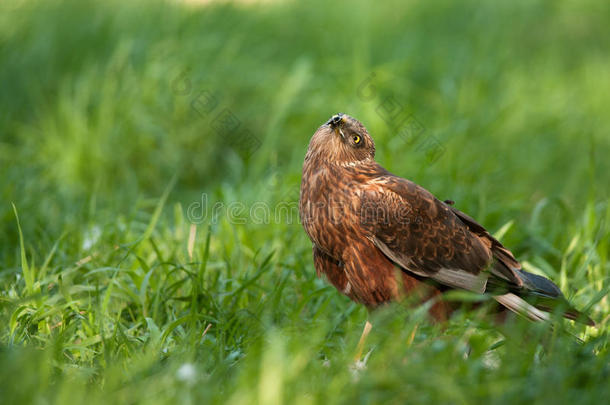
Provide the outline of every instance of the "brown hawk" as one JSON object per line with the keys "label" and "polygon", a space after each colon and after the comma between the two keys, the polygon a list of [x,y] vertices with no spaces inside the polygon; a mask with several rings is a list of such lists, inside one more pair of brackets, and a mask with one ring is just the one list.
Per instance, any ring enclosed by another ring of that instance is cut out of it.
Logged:
{"label": "brown hawk", "polygon": [[[459,289],[489,294],[504,307],[538,321],[548,319],[548,314],[561,303],[565,318],[581,320],[593,326],[591,320],[569,306],[558,287],[546,278],[523,271],[513,254],[472,218],[453,207],[451,201],[442,202],[425,189],[406,179],[393,175],[375,161],[375,148],[373,140],[363,125],[348,115],[336,114],[316,131],[311,139],[304,161],[299,206],[302,224],[313,244],[313,260],[318,275],[325,274],[330,283],[349,298],[370,308],[399,298],[405,294],[417,294],[421,300],[427,300],[448,289]],[[438,320],[445,320],[453,309],[447,302],[435,300],[429,313]]]}

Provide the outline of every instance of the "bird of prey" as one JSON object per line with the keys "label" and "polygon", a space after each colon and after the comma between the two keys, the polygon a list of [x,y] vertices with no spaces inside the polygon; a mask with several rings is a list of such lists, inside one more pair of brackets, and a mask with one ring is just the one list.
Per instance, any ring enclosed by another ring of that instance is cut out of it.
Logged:
{"label": "bird of prey", "polygon": [[[318,276],[324,274],[330,283],[349,298],[370,308],[413,294],[423,301],[434,298],[447,289],[460,289],[490,295],[505,308],[537,321],[549,320],[549,314],[561,304],[564,317],[593,325],[593,321],[570,306],[557,286],[546,278],[524,271],[512,253],[471,217],[453,207],[453,201],[442,202],[428,191],[413,182],[390,173],[375,161],[375,148],[373,140],[363,125],[357,120],[345,114],[336,114],[318,129],[310,140],[303,167],[299,207],[302,224],[313,244],[313,260]],[[452,311],[450,304],[436,298],[429,312],[433,318],[445,321]]]}

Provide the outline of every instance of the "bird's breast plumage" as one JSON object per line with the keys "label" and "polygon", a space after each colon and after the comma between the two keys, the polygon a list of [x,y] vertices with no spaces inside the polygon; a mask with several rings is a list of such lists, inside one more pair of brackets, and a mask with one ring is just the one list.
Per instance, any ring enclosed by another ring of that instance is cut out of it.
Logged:
{"label": "bird's breast plumage", "polygon": [[300,202],[300,210],[301,220],[306,231],[312,242],[325,252],[334,258],[340,260],[346,247],[353,243],[353,239],[359,237],[358,217],[361,202],[358,184],[359,180],[353,175],[352,171],[342,167],[321,162],[312,163],[304,165]]}

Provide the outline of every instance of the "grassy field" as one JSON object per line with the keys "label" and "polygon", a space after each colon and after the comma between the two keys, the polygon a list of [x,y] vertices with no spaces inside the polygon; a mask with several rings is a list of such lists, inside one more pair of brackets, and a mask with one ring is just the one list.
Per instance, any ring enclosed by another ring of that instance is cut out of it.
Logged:
{"label": "grassy field", "polygon": [[[610,261],[610,34],[610,3],[605,1],[409,2],[322,1],[192,5],[179,2],[0,1],[0,402],[7,404],[126,404],[431,403],[465,404],[604,403],[610,398]],[[365,371],[350,369],[367,312],[315,276],[309,243],[295,212],[302,162],[309,138],[318,126],[340,110],[362,120],[376,140],[378,161],[393,173],[412,179],[479,220],[513,250],[527,270],[552,278],[578,308],[585,309],[598,323],[597,329],[557,320],[555,328],[516,319],[495,327],[482,309],[460,311],[443,328],[429,323],[424,309],[395,305],[370,315],[374,327],[365,348],[371,351]]]}

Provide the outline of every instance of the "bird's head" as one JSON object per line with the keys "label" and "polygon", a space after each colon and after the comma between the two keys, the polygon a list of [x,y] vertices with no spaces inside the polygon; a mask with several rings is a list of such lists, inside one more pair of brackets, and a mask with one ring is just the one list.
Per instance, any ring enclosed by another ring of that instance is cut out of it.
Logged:
{"label": "bird's head", "polygon": [[328,162],[344,165],[356,164],[362,161],[374,159],[375,151],[375,146],[373,140],[366,129],[359,121],[352,117],[341,113],[334,115],[316,131],[310,142],[308,153]]}

